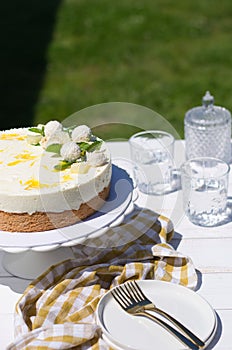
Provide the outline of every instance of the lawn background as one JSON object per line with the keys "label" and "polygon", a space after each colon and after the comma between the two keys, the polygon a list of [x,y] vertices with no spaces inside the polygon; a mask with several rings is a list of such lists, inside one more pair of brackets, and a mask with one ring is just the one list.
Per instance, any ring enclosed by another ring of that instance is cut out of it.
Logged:
{"label": "lawn background", "polygon": [[[63,120],[77,111],[93,105],[114,101],[127,102],[144,106],[157,112],[170,122],[180,135],[184,136],[183,125],[184,114],[188,109],[200,104],[205,91],[209,90],[215,97],[216,104],[232,109],[232,0],[175,0],[125,0],[120,2],[105,0],[65,0],[33,1],[25,0],[19,1],[10,0],[0,4],[1,22],[0,26],[2,48],[0,56],[1,74],[0,82],[1,96],[0,107],[1,129],[11,126],[29,125],[46,122],[51,119]],[[125,128],[116,127],[106,131],[105,138],[129,137],[132,131]]]}

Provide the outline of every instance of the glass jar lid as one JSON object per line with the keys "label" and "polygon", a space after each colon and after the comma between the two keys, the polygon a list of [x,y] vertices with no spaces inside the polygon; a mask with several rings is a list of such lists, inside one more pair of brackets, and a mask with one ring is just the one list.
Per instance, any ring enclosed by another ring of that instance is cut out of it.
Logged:
{"label": "glass jar lid", "polygon": [[210,127],[225,126],[231,122],[231,114],[226,108],[214,105],[214,98],[208,90],[204,96],[203,95],[202,102],[202,106],[195,107],[186,112],[185,119],[185,124],[189,126],[196,127]]}

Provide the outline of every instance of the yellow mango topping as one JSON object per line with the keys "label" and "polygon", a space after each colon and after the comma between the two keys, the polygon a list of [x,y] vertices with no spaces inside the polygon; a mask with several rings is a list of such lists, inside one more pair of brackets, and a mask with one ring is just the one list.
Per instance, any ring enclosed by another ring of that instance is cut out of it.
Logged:
{"label": "yellow mango topping", "polygon": [[13,166],[18,164],[22,162],[21,160],[18,160],[11,162],[6,165],[10,166]]}
{"label": "yellow mango topping", "polygon": [[21,183],[24,187],[25,185],[25,190],[38,189],[44,188],[48,188],[50,186],[47,184],[42,184],[36,179],[32,178],[23,183],[24,182],[20,181],[20,185]]}
{"label": "yellow mango topping", "polygon": [[33,155],[29,153],[25,152],[26,153],[19,154],[16,156],[15,157],[16,159],[25,160],[33,160],[38,156]]}
{"label": "yellow mango topping", "polygon": [[21,141],[26,139],[26,134],[25,136],[15,133],[2,133],[0,136],[0,140],[17,140]]}
{"label": "yellow mango topping", "polygon": [[71,175],[67,174],[62,176],[62,181],[64,182],[68,181],[73,180],[73,177]]}
{"label": "yellow mango topping", "polygon": [[7,164],[9,166],[13,166],[26,161],[33,160],[37,158],[37,156],[31,154],[26,151],[23,153],[19,154],[14,157],[14,158],[18,160],[14,161],[13,161]]}
{"label": "yellow mango topping", "polygon": [[50,169],[47,165],[43,165],[43,167],[44,169],[49,171]]}

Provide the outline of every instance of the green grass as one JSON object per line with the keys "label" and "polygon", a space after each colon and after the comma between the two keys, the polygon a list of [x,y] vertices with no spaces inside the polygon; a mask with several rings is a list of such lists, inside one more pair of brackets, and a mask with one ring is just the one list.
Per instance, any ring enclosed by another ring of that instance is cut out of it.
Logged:
{"label": "green grass", "polygon": [[[98,0],[63,0],[58,9],[52,37],[46,53],[46,68],[42,85],[33,112],[34,123],[45,122],[51,119],[62,120],[86,107],[108,102],[126,102],[147,107],[162,115],[183,138],[183,126],[184,114],[188,109],[200,104],[205,91],[209,90],[215,96],[216,104],[225,106],[232,111],[232,100],[231,96],[232,86],[232,28],[231,24],[232,10],[232,0],[196,0],[192,1],[180,0],[128,0],[120,1]],[[115,128],[104,127],[107,137],[128,137],[133,131],[119,125]],[[123,121],[137,125],[144,118],[143,114],[134,118],[125,114]],[[101,122],[110,123],[111,113]],[[157,127],[151,117],[149,128]],[[86,119],[95,117],[90,115]]]}

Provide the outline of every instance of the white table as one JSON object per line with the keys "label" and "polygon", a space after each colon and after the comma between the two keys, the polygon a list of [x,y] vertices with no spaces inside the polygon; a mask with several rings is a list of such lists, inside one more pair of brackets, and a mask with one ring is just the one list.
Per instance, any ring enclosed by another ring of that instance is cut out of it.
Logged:
{"label": "white table", "polygon": [[[171,218],[175,227],[175,233],[174,238],[171,242],[177,250],[191,257],[198,272],[199,280],[197,292],[207,300],[213,307],[217,313],[219,325],[215,339],[208,349],[228,350],[232,348],[232,337],[231,333],[232,325],[232,223],[228,223],[222,226],[210,228],[204,228],[194,225],[183,215],[181,191],[177,191],[162,197],[140,195],[137,201],[138,205],[143,205],[147,207]],[[14,277],[5,271],[1,263],[3,258],[4,252],[0,250],[0,327],[1,331],[0,342],[0,349],[4,350],[9,343],[13,340],[13,317],[15,304],[30,281]],[[123,162],[129,158],[129,147],[127,142],[111,142],[109,145],[113,158],[119,159]],[[183,161],[184,155],[183,142],[177,141],[175,149],[177,162],[177,166]],[[230,175],[229,197],[232,196],[232,171]]]}

